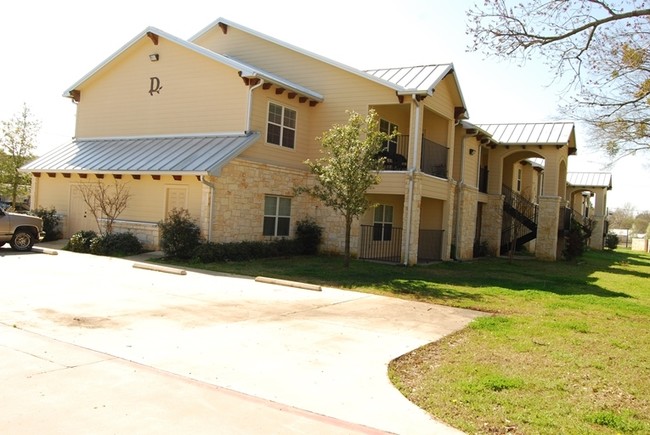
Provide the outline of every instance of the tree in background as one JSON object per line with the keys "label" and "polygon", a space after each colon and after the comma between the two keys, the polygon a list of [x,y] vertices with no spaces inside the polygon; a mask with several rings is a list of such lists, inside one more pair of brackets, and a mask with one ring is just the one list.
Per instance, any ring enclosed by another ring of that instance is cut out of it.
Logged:
{"label": "tree in background", "polygon": [[634,205],[628,202],[621,207],[610,211],[608,219],[609,223],[609,227],[613,229],[624,229],[631,230],[634,223],[635,211]]}
{"label": "tree in background", "polygon": [[24,104],[21,112],[14,115],[10,120],[1,122],[2,134],[0,138],[0,186],[7,186],[8,193],[11,198],[12,206],[16,206],[17,200],[21,187],[29,186],[31,178],[29,174],[23,174],[19,172],[19,168],[34,158],[33,152],[36,146],[36,140],[38,132],[40,128],[40,122],[34,119],[29,108]]}
{"label": "tree in background", "polygon": [[366,195],[368,189],[379,182],[378,172],[383,166],[383,158],[379,157],[385,143],[397,135],[396,131],[391,134],[381,133],[379,127],[379,119],[372,109],[366,117],[351,111],[347,125],[335,125],[320,138],[322,150],[325,156],[315,161],[306,160],[312,174],[316,176],[316,185],[297,188],[296,193],[308,193],[341,214],[345,220],[345,267],[349,267],[350,259],[350,238],[353,219],[360,217],[371,205]]}
{"label": "tree in background", "polygon": [[469,13],[468,33],[473,37],[471,50],[506,59],[516,58],[521,62],[538,57],[545,60],[557,80],[567,78],[577,92],[563,112],[591,125],[593,142],[615,160],[642,151],[650,151],[650,9],[646,9],[646,2],[639,0],[529,0],[507,4],[506,0],[485,0],[482,6],[475,6]]}

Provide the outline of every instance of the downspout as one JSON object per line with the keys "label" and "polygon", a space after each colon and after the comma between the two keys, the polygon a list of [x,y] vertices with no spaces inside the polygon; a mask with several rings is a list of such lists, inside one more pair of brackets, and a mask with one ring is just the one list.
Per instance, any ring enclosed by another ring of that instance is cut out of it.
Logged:
{"label": "downspout", "polygon": [[253,91],[264,84],[264,79],[260,79],[259,83],[249,88],[248,97],[247,111],[246,118],[246,128],[245,133],[248,134],[251,130],[252,118],[251,120],[252,114],[252,103],[253,99],[252,97]]}
{"label": "downspout", "polygon": [[208,215],[208,232],[207,237],[209,242],[212,241],[212,232],[214,200],[215,187],[214,184],[209,182],[205,180],[205,176],[201,174],[200,179],[201,183],[208,187],[210,190],[210,201]]}
{"label": "downspout", "polygon": [[406,249],[404,261],[404,266],[408,266],[410,256],[409,255],[410,250],[411,228],[411,224],[413,213],[414,189],[414,179],[418,162],[419,154],[419,150],[422,140],[421,140],[419,131],[420,125],[420,105],[415,94],[413,94],[412,98],[416,105],[415,122],[415,129],[414,133],[415,139],[415,146],[413,154],[413,164],[408,172],[409,182],[408,215],[406,225]]}
{"label": "downspout", "polygon": [[461,147],[460,154],[461,152],[460,167],[460,178],[457,184],[457,195],[455,203],[455,214],[456,218],[454,221],[454,227],[455,239],[454,237],[455,249],[454,256],[457,261],[459,260],[460,246],[460,228],[462,228],[462,224],[461,201],[464,183],[464,174],[465,158],[466,141],[468,138],[476,136],[478,132],[470,134],[465,134],[461,140]]}

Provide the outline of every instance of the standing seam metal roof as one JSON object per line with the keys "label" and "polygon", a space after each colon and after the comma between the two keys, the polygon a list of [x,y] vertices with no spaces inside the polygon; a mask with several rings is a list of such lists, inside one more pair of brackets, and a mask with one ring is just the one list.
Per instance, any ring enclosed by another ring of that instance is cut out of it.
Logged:
{"label": "standing seam metal roof", "polygon": [[612,190],[612,174],[604,172],[567,172],[567,184],[573,187],[602,187]]}
{"label": "standing seam metal roof", "polygon": [[522,123],[500,124],[478,124],[478,127],[488,132],[496,142],[504,144],[521,144],[554,145],[567,144],[571,141],[574,128],[573,123],[565,122],[552,122],[550,123]]}
{"label": "standing seam metal roof", "polygon": [[259,137],[259,133],[251,133],[246,135],[218,135],[158,137],[79,139],[57,148],[22,167],[20,171],[27,172],[108,173],[171,174],[217,175],[222,167],[248,147]]}
{"label": "standing seam metal roof", "polygon": [[443,80],[450,71],[453,71],[453,65],[449,64],[442,64],[440,65],[427,65],[407,67],[366,70],[365,72],[373,76],[403,88],[405,92],[431,92],[435,86]]}

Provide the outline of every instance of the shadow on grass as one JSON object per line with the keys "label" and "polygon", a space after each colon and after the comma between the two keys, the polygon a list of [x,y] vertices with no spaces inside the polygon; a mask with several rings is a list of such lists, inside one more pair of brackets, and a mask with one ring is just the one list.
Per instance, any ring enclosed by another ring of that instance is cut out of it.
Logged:
{"label": "shadow on grass", "polygon": [[218,263],[205,265],[193,264],[188,266],[204,268],[214,271],[251,276],[262,276],[299,281],[331,287],[397,295],[452,305],[493,309],[503,295],[515,293],[527,298],[533,291],[564,296],[590,295],[603,298],[633,298],[638,294],[628,292],[625,285],[602,287],[594,273],[600,271],[622,276],[626,275],[635,280],[644,280],[650,275],[642,269],[650,266],[643,262],[650,257],[628,252],[612,251],[595,251],[587,253],[575,262],[543,262],[532,259],[510,261],[505,258],[490,258],[468,262],[444,262],[426,266],[410,267],[353,260],[349,268],[343,268],[343,258],[334,256],[312,256],[268,259],[245,262]]}

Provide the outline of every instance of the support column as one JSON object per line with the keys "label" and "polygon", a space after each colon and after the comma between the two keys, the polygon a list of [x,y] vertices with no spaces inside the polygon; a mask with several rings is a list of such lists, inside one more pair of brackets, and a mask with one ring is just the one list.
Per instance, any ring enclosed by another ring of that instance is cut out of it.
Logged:
{"label": "support column", "polygon": [[603,188],[595,192],[596,194],[596,202],[594,210],[594,217],[593,215],[594,225],[591,237],[589,241],[589,246],[593,249],[602,250],[604,247],[604,229],[606,214],[606,197],[607,189]]}
{"label": "support column", "polygon": [[201,199],[201,205],[199,223],[201,236],[207,241],[211,241],[212,237],[213,214],[214,206],[213,202],[214,188],[208,180],[202,182]]}
{"label": "support column", "polygon": [[456,217],[460,220],[460,224],[457,229],[459,232],[459,260],[469,260],[473,258],[474,252],[474,240],[476,232],[476,220],[478,197],[478,190],[463,185],[461,192],[460,202],[460,216]]}
{"label": "support column", "polygon": [[488,243],[488,255],[495,256],[500,256],[500,250],[503,215],[503,209],[504,197],[501,195],[489,195],[488,201],[484,210],[482,236]]}
{"label": "support column", "polygon": [[538,223],[537,235],[535,251],[536,257],[541,260],[553,261],[557,260],[558,236],[560,213],[560,206],[562,202],[562,198],[558,196],[542,196],[539,200]]}
{"label": "support column", "polygon": [[404,235],[402,241],[402,263],[409,265],[413,265],[417,264],[417,260],[419,237],[419,233],[421,210],[421,182],[417,174],[410,174],[412,181],[407,177],[406,181],[407,185],[406,191],[411,193],[405,197],[405,201],[403,221],[404,223]]}

